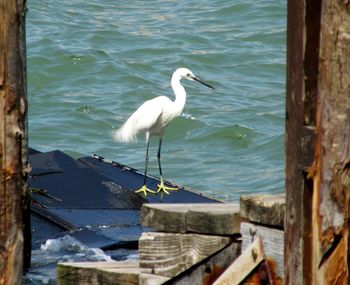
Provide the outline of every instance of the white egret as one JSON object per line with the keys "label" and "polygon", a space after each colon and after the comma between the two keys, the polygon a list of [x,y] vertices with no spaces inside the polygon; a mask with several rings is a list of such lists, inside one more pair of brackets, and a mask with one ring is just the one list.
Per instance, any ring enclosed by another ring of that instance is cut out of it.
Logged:
{"label": "white egret", "polygon": [[[167,194],[172,190],[178,190],[178,188],[165,186],[163,178],[161,164],[160,160],[161,156],[161,152],[162,138],[167,127],[171,121],[182,113],[186,102],[186,92],[183,86],[181,85],[180,80],[185,79],[199,82],[208,87],[214,89],[212,86],[202,81],[187,68],[179,68],[172,74],[171,85],[175,95],[175,100],[173,101],[165,96],[160,96],[149,100],[143,103],[128,119],[115,133],[114,137],[117,141],[124,142],[131,142],[136,141],[137,137],[140,133],[145,133],[147,146],[146,150],[144,178],[143,185],[140,189],[136,190],[135,193],[143,193],[146,197],[148,193],[158,193],[162,191]],[[146,185],[147,169],[149,157],[148,153],[149,149],[150,139],[153,136],[159,136],[159,143],[157,155],[160,177],[160,183],[156,192],[150,189]]]}

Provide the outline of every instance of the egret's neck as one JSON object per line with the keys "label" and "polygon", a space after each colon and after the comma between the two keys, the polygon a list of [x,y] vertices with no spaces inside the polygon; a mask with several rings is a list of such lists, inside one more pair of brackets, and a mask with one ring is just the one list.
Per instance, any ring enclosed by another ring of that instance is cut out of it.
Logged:
{"label": "egret's neck", "polygon": [[172,87],[175,95],[175,99],[174,104],[175,105],[177,110],[180,113],[178,114],[179,116],[182,112],[184,108],[186,101],[186,93],[185,88],[181,85],[179,76],[173,76],[171,82]]}

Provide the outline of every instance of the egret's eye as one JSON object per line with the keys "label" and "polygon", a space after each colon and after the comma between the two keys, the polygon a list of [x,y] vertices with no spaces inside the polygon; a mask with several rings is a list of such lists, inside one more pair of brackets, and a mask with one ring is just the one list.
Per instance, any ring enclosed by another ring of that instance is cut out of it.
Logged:
{"label": "egret's eye", "polygon": [[191,74],[189,73],[188,72],[186,76],[188,77],[191,77]]}

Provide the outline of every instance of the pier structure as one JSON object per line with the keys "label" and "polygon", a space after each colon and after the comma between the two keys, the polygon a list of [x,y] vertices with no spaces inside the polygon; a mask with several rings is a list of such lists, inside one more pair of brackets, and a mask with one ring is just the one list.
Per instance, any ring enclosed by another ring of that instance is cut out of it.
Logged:
{"label": "pier structure", "polygon": [[208,284],[216,285],[249,283],[258,284],[283,284],[284,273],[283,262],[285,195],[250,195],[242,197],[240,203],[153,204],[143,204],[141,212],[141,219],[142,225],[150,230],[142,233],[139,239],[139,258],[134,260],[106,262],[71,262],[58,264],[57,273],[59,285],[81,284],[85,285],[96,284],[109,284],[148,285],[165,284],[180,285],[191,284],[195,285]]}
{"label": "pier structure", "polygon": [[[121,284],[196,284],[190,280],[204,280],[210,284],[237,284],[251,280],[263,280],[269,284],[350,284],[349,270],[350,170],[350,7],[347,1],[289,0],[288,5],[286,115],[286,193],[283,203],[271,204],[262,197],[242,197],[239,205],[221,203],[203,208],[199,206],[183,205],[181,210],[173,206],[143,205],[142,222],[155,230],[142,233],[139,242],[140,259],[136,264],[128,262],[118,263],[119,269],[114,268],[117,263],[104,264],[105,268],[100,268],[102,264],[58,264],[58,277],[62,284],[72,284],[69,278],[79,278],[79,284],[98,284],[102,279],[107,284],[110,279],[115,285],[121,277]],[[30,226],[28,216],[27,182],[28,168],[25,32],[25,0],[5,0],[0,3],[0,216],[0,284],[21,284],[22,273],[28,263],[28,243],[30,246]],[[163,213],[163,221],[156,220]],[[125,274],[114,274],[118,270]],[[169,222],[171,216],[174,220]]]}

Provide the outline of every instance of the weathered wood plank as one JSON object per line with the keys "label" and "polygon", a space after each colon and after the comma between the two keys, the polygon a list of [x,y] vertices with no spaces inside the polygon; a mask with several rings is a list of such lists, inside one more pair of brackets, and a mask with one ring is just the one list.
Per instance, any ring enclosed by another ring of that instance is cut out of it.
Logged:
{"label": "weathered wood plank", "polygon": [[231,265],[212,285],[226,285],[239,284],[265,259],[265,255],[263,246],[261,241],[258,237],[248,248],[246,248],[243,252]]}
{"label": "weathered wood plank", "polygon": [[239,233],[239,229],[241,221],[241,217],[239,213],[239,204],[210,204],[210,206],[201,209],[196,207],[194,207],[188,211],[186,219],[187,225],[187,232],[191,232],[212,234],[219,235],[234,234]]}
{"label": "weathered wood plank", "polygon": [[149,227],[157,231],[164,232],[169,232],[186,233],[186,215],[188,211],[188,206],[181,204],[143,204],[141,210],[141,224],[144,226]]}
{"label": "weathered wood plank", "polygon": [[189,285],[187,284],[195,285],[212,284],[234,261],[241,253],[241,242],[234,242],[229,245],[203,260],[190,268],[179,274],[164,284],[165,285]]}
{"label": "weathered wood plank", "polygon": [[58,284],[62,285],[79,284],[85,285],[94,284],[98,284],[98,268],[113,268],[117,266],[115,261],[111,262],[76,262],[58,263],[57,268],[57,278]]}
{"label": "weathered wood plank", "polygon": [[[99,269],[98,272],[98,280],[101,285],[138,285],[139,283],[139,275],[141,271],[142,270],[138,267],[130,267],[126,268],[111,268]],[[94,285],[97,283],[93,283]]]}
{"label": "weathered wood plank", "polygon": [[163,284],[171,278],[167,277],[152,274],[144,273],[140,273],[139,278],[139,285],[159,285]]}
{"label": "weathered wood plank", "polygon": [[230,243],[232,239],[228,237],[216,236],[212,235],[192,234],[162,233],[158,232],[152,232],[148,233],[143,233],[139,240],[140,267],[147,269],[152,269],[152,273],[163,276],[172,277],[187,269],[215,252],[221,249]]}
{"label": "weathered wood plank", "polygon": [[284,228],[285,202],[285,194],[271,195],[273,194],[258,194],[256,195],[245,195],[241,196],[240,201],[240,215],[250,221],[258,223],[263,224]]}
{"label": "weathered wood plank", "polygon": [[249,223],[241,223],[242,245],[242,251],[246,250],[255,239],[260,238],[263,243],[266,257],[270,262],[276,268],[277,278],[283,281],[284,275],[284,269],[283,265],[284,261],[284,232],[281,230],[262,226]]}
{"label": "weathered wood plank", "polygon": [[216,204],[144,204],[141,211],[141,220],[143,225],[154,229],[161,232],[170,232],[183,233],[190,232],[219,235],[225,235],[239,233],[239,227],[241,220],[239,213],[239,204],[232,204],[218,203]]}
{"label": "weathered wood plank", "polygon": [[63,285],[93,285],[91,284],[98,285],[139,285],[139,275],[141,271],[138,260],[129,260],[120,262],[115,261],[107,262],[81,262],[63,263],[59,263],[57,267],[57,276],[58,284]]}

